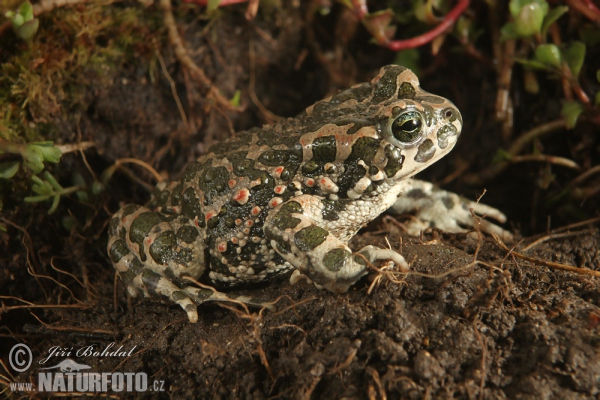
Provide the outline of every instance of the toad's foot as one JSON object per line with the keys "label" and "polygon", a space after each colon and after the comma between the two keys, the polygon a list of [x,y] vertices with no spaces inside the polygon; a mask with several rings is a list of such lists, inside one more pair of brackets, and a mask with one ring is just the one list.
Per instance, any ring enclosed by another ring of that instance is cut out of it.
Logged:
{"label": "toad's foot", "polygon": [[[358,257],[371,264],[378,261],[391,261],[397,266],[398,266],[401,272],[408,272],[410,268],[404,257],[393,250],[389,249],[382,249],[369,245],[364,247],[357,253]],[[319,289],[323,289],[325,287],[315,282],[314,282],[307,276],[301,273],[300,270],[295,270],[290,277],[290,284],[293,285],[302,280],[306,280],[309,284],[312,283]]]}
{"label": "toad's foot", "polygon": [[414,179],[405,182],[406,189],[390,209],[391,212],[399,214],[409,212],[415,212],[416,217],[405,224],[408,234],[418,236],[421,231],[431,227],[435,227],[448,232],[466,232],[465,227],[477,227],[483,232],[489,234],[495,234],[506,240],[513,240],[513,234],[493,223],[483,219],[473,217],[471,209],[476,216],[489,217],[501,223],[506,222],[506,216],[495,208],[463,198],[454,193],[439,189],[431,183]]}
{"label": "toad's foot", "polygon": [[253,301],[249,296],[237,296],[232,294],[220,292],[213,288],[208,286],[201,288],[190,286],[185,286],[181,287],[175,284],[169,279],[149,269],[144,269],[141,273],[134,277],[127,287],[128,291],[132,297],[136,297],[142,292],[145,297],[156,296],[164,296],[168,298],[179,305],[186,313],[190,322],[194,323],[198,321],[197,306],[203,303],[211,301],[234,303],[242,303],[248,306],[256,308],[265,308],[275,312],[276,308],[273,304]]}

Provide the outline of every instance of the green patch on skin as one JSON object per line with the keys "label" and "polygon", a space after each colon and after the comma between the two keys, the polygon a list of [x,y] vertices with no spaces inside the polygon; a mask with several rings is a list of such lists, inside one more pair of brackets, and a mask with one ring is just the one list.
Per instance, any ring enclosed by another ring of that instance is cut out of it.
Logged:
{"label": "green patch on skin", "polygon": [[398,92],[398,99],[414,99],[416,94],[416,91],[412,84],[408,82],[403,82],[400,86]]}
{"label": "green patch on skin", "polygon": [[344,173],[340,175],[337,183],[339,188],[339,193],[340,197],[347,196],[347,191],[355,186],[360,179],[365,176],[367,172],[366,169],[355,161],[345,165]]}
{"label": "green patch on skin", "polygon": [[119,276],[120,276],[122,281],[128,286],[134,286],[135,288],[135,284],[133,283],[134,279],[137,275],[132,269],[128,269],[127,271],[123,271],[119,272]]}
{"label": "green patch on skin", "polygon": [[324,220],[329,221],[334,221],[339,219],[339,213],[345,209],[346,205],[343,201],[336,201],[325,199],[321,202],[323,203],[322,216]]}
{"label": "green patch on skin", "polygon": [[167,203],[169,199],[170,195],[170,194],[169,190],[163,190],[155,196],[154,197],[151,201],[151,206],[148,208],[155,209],[153,208],[164,207]]}
{"label": "green patch on skin", "polygon": [[175,301],[175,302],[179,302],[181,300],[189,298],[189,297],[185,292],[181,291],[173,291],[171,297],[171,299]]}
{"label": "green patch on skin", "polygon": [[303,210],[301,206],[298,202],[294,201],[290,201],[285,203],[273,218],[272,222],[273,226],[281,231],[294,228],[300,223],[300,219],[291,216],[292,213],[301,214]]}
{"label": "green patch on skin", "polygon": [[336,272],[340,270],[345,264],[347,260],[351,257],[351,253],[344,249],[338,248],[332,250],[327,253],[323,259],[323,263],[326,268],[331,271]]}
{"label": "green patch on skin", "polygon": [[143,241],[154,227],[163,221],[163,220],[160,214],[153,212],[146,212],[137,216],[131,225],[129,235],[131,242],[138,244],[140,251],[140,257],[142,262],[146,262],[146,256],[143,250],[144,246]]}
{"label": "green patch on skin", "polygon": [[233,174],[239,177],[246,176],[251,176],[252,178],[252,173],[258,171],[255,170],[254,165],[255,161],[251,159],[247,158],[247,151],[240,151],[227,155],[227,160],[231,163],[233,170]]}
{"label": "green patch on skin", "polygon": [[210,298],[214,293],[214,291],[209,289],[199,289],[195,296],[201,300],[205,300]]}
{"label": "green patch on skin", "polygon": [[191,187],[188,187],[183,194],[182,203],[182,208],[181,210],[182,214],[192,220],[196,217],[201,224],[204,220],[204,215],[201,208],[200,201],[196,196],[195,190]]}
{"label": "green patch on skin", "polygon": [[158,294],[156,290],[159,285],[161,280],[166,279],[159,274],[149,269],[145,269],[142,273],[142,281],[145,287],[149,293],[154,295]]}
{"label": "green patch on skin", "polygon": [[171,258],[173,250],[177,243],[175,235],[173,231],[169,230],[170,231],[165,231],[158,235],[154,240],[149,250],[152,257],[157,264],[163,265]]}
{"label": "green patch on skin", "polygon": [[427,195],[422,189],[418,188],[410,190],[404,195],[407,197],[414,199],[422,199],[427,197]]}
{"label": "green patch on skin", "polygon": [[453,136],[457,136],[457,130],[455,126],[451,124],[447,124],[438,130],[437,135],[438,140],[438,144],[440,148],[445,149],[448,145],[448,139]]}
{"label": "green patch on skin", "polygon": [[294,236],[294,241],[297,246],[301,251],[305,252],[313,250],[318,246],[324,242],[329,234],[327,230],[317,226],[309,226],[304,228],[297,232]]}
{"label": "green patch on skin", "polygon": [[125,241],[121,239],[114,241],[109,250],[109,255],[114,264],[118,263],[121,259],[123,257],[130,253],[130,250],[127,245]]}
{"label": "green patch on skin", "polygon": [[423,115],[427,126],[430,127],[435,121],[435,113],[434,109],[430,105],[424,104],[423,107]]}
{"label": "green patch on skin", "polygon": [[385,154],[388,160],[387,164],[384,168],[384,171],[387,177],[390,178],[396,175],[397,172],[402,169],[402,166],[405,158],[402,154],[401,150],[396,147],[392,145],[387,145],[385,149]]}
{"label": "green patch on skin", "polygon": [[217,227],[219,222],[219,218],[216,216],[211,217],[206,223],[206,227],[210,229],[213,229]]}
{"label": "green patch on skin", "polygon": [[190,243],[194,242],[197,238],[199,234],[197,229],[193,226],[182,226],[177,232],[177,239],[184,242],[189,244]]}
{"label": "green patch on skin", "polygon": [[224,222],[225,227],[230,228],[228,229],[232,229],[236,226],[235,223],[235,219],[232,217],[225,217]]}
{"label": "green patch on skin", "polygon": [[356,160],[362,160],[368,165],[370,165],[379,147],[380,139],[376,139],[371,137],[362,137],[357,139],[352,146],[352,151],[347,160],[346,159],[346,163]]}
{"label": "green patch on skin", "polygon": [[195,161],[188,165],[183,172],[181,180],[184,182],[189,182],[197,177],[200,172],[201,174],[203,167],[203,165]]}
{"label": "green patch on skin", "polygon": [[374,94],[372,99],[372,103],[376,104],[391,98],[395,94],[397,87],[397,79],[398,75],[402,73],[406,68],[398,66],[387,66],[383,76],[378,81],[374,90]]}
{"label": "green patch on skin", "polygon": [[142,206],[135,204],[129,204],[122,208],[121,213],[123,217],[125,217],[134,213]]}
{"label": "green patch on skin", "polygon": [[281,253],[282,254],[288,254],[291,252],[291,248],[290,244],[282,240],[276,240],[276,243],[277,251]]}
{"label": "green patch on skin", "polygon": [[265,165],[270,166],[278,166],[283,165],[288,162],[291,157],[291,151],[285,150],[269,150],[264,152],[259,156],[258,161]]}
{"label": "green patch on skin", "polygon": [[179,184],[174,188],[172,193],[171,196],[171,205],[173,206],[177,206],[181,204],[183,189],[184,188],[183,184]]}
{"label": "green patch on skin", "polygon": [[319,162],[314,160],[310,160],[303,165],[302,170],[302,174],[306,176],[312,177],[317,174],[322,174],[323,172],[323,164]]}
{"label": "green patch on skin", "polygon": [[432,141],[429,138],[419,145],[418,151],[414,159],[417,162],[421,163],[425,163],[431,160],[435,154],[436,148]]}
{"label": "green patch on skin", "polygon": [[[302,161],[302,146],[294,141],[297,139],[293,136],[286,139],[283,135],[281,139],[291,140],[286,144],[289,148],[286,150],[269,150],[264,152],[258,157],[258,161],[264,165],[269,166],[282,166],[285,168],[281,173],[280,178],[284,181],[288,181],[294,176]],[[261,143],[271,146],[277,143],[272,143],[277,140],[270,131],[269,136],[264,138],[256,144],[261,145]]]}
{"label": "green patch on skin", "polygon": [[[133,257],[128,265],[129,269],[126,271],[119,271],[119,275],[121,278],[127,285],[131,285],[135,286],[133,279],[145,269],[144,265],[137,257]],[[112,260],[112,253],[111,258]]]}
{"label": "green patch on skin", "polygon": [[444,205],[448,210],[452,209],[455,205],[455,202],[449,197],[444,197],[443,196],[442,201]]}
{"label": "green patch on skin", "polygon": [[207,167],[204,174],[200,177],[198,185],[204,192],[205,197],[204,200],[205,205],[211,204],[213,202],[213,198],[221,195],[229,190],[228,183],[230,175],[226,168],[222,166],[218,167]]}

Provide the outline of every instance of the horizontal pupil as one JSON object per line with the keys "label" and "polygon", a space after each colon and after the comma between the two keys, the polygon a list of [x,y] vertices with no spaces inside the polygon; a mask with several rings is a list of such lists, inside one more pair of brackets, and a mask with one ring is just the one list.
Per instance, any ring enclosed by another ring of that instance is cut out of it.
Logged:
{"label": "horizontal pupil", "polygon": [[419,127],[419,125],[418,121],[414,120],[409,120],[402,124],[402,129],[405,131],[413,131]]}

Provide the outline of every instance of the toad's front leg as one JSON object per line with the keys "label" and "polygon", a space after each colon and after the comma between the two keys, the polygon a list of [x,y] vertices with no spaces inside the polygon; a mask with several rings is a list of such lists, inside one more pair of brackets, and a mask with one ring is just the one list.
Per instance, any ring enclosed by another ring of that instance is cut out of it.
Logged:
{"label": "toad's front leg", "polygon": [[353,254],[347,244],[327,230],[327,226],[322,217],[323,204],[317,196],[302,195],[292,199],[280,205],[273,210],[266,219],[264,229],[265,234],[272,247],[287,261],[316,284],[325,288],[334,293],[342,293],[347,291],[349,287],[367,273],[367,263],[386,260],[391,260],[404,270],[408,270],[408,265],[401,255],[392,250],[367,246],[361,249],[357,254]]}
{"label": "toad's front leg", "polygon": [[418,236],[422,230],[433,227],[449,232],[465,232],[468,228],[478,226],[481,231],[488,234],[495,234],[506,240],[513,240],[513,235],[509,232],[489,221],[479,218],[475,218],[473,214],[477,216],[486,216],[504,224],[506,216],[499,210],[481,203],[468,200],[454,193],[437,188],[431,183],[415,179],[408,179],[398,184],[401,185],[400,195],[397,200],[390,208],[390,212],[398,214],[415,212],[415,217],[405,224],[408,234]]}

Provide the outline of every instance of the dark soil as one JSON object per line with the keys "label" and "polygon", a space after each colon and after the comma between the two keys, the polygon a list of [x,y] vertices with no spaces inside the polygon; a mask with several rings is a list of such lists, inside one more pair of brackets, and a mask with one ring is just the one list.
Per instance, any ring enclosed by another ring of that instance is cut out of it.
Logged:
{"label": "dark soil", "polygon": [[[412,264],[408,275],[374,271],[344,294],[335,295],[304,282],[291,286],[286,279],[257,287],[236,289],[234,293],[277,302],[278,313],[209,304],[199,307],[199,321],[192,325],[179,307],[155,300],[129,299],[105,253],[107,219],[124,203],[148,201],[152,178],[142,167],[128,163],[111,178],[103,194],[91,200],[64,198],[56,214],[46,216],[48,204],[21,203],[26,184],[2,183],[6,196],[1,217],[8,230],[0,233],[1,355],[6,371],[0,372],[0,382],[37,382],[40,363],[54,345],[71,352],[91,346],[100,351],[113,343],[131,355],[124,357],[57,355],[43,365],[52,366],[68,357],[98,372],[147,372],[150,382],[162,381],[162,398],[507,398],[540,399],[598,398],[600,394],[600,281],[588,273],[600,270],[600,236],[597,223],[560,230],[525,251],[525,247],[551,230],[593,216],[600,200],[554,198],[577,174],[558,170],[550,187],[537,184],[550,166],[519,163],[481,186],[468,186],[462,178],[489,165],[497,149],[510,144],[492,117],[497,79],[491,66],[450,51],[458,45],[451,37],[436,57],[421,48],[421,83],[426,90],[453,99],[463,114],[465,126],[461,140],[451,154],[419,176],[473,199],[487,187],[483,202],[501,209],[510,218],[506,227],[523,240],[509,252],[489,236],[428,232],[419,239],[406,236],[390,216],[379,217],[351,241],[354,250],[370,243],[385,247],[388,242]],[[118,159],[134,156],[171,178],[214,141],[271,120],[251,98],[254,94],[268,111],[289,117],[335,90],[371,78],[380,67],[392,61],[394,54],[370,43],[368,34],[337,4],[326,17],[310,17],[307,8],[283,4],[280,8],[263,8],[252,22],[244,18],[245,5],[225,8],[209,23],[196,7],[182,6],[176,9],[177,24],[195,60],[227,98],[240,89],[243,112],[224,111],[205,99],[204,92],[176,60],[164,31],[156,31],[148,42],[136,45],[130,58],[101,81],[84,86],[85,107],[76,119],[63,119],[58,125],[57,142],[93,141],[96,148],[86,151],[86,165],[81,154],[69,153],[51,171],[66,187],[77,171],[90,183]],[[521,100],[515,111],[515,136],[552,119],[558,82],[545,82],[543,93],[531,99],[516,88]],[[593,128],[584,124],[577,130],[549,138],[543,145],[561,155],[598,164],[598,139]],[[19,375],[9,368],[8,353],[15,343],[26,343],[33,351],[34,367]],[[156,43],[186,114],[187,124],[182,120],[171,87],[156,58],[152,43]],[[4,391],[14,398],[25,396],[47,397],[29,392],[14,392]],[[161,13],[150,8],[142,16],[155,19]],[[579,140],[588,145],[588,152],[573,144]],[[556,268],[556,264],[578,267],[571,271]],[[132,393],[126,397],[149,397],[148,393]],[[485,49],[488,38],[484,35],[479,46]],[[133,3],[108,7],[133,7]]]}

